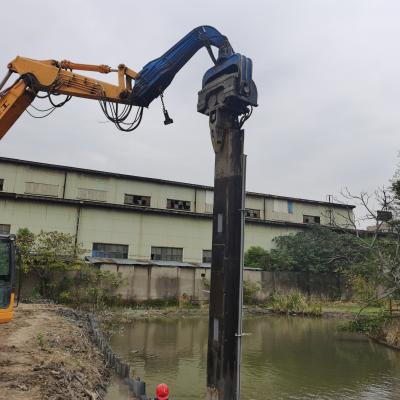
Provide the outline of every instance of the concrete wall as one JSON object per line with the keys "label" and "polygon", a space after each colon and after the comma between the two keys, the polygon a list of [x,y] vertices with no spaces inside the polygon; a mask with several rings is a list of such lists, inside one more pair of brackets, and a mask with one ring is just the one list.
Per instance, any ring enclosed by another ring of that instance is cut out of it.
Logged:
{"label": "concrete wall", "polygon": [[[119,273],[123,281],[122,285],[118,288],[115,294],[119,294],[123,300],[136,301],[178,299],[185,296],[193,300],[206,302],[209,298],[208,292],[209,288],[211,269],[207,267],[194,266],[190,267],[146,265],[123,265],[104,263],[97,266],[102,271],[108,271],[114,273]],[[258,300],[262,301],[274,292],[287,293],[293,290],[298,290],[307,296],[330,298],[346,298],[351,295],[351,291],[339,274],[317,274],[282,271],[276,272],[248,269],[244,270],[244,281],[255,284],[261,289],[257,294]],[[22,289],[22,298],[29,298],[39,293],[39,279],[32,273],[24,277]],[[62,278],[62,274],[55,279],[59,282]]]}
{"label": "concrete wall", "polygon": [[205,282],[210,282],[210,268],[191,267],[187,268],[179,267],[163,267],[148,265],[144,266],[140,265],[129,266],[112,264],[103,264],[99,267],[102,271],[117,272],[121,274],[123,282],[117,293],[121,295],[123,299],[129,300],[140,301],[158,299],[164,299],[179,298],[183,296],[202,301],[208,300],[208,294],[204,291],[207,289]]}
{"label": "concrete wall", "polygon": [[[120,272],[124,284],[117,290],[124,300],[141,301],[156,299],[164,299],[179,298],[185,295],[192,299],[203,301],[208,300],[207,288],[205,282],[210,282],[210,268],[192,267],[162,267],[153,265],[139,266],[127,266],[112,264],[100,264],[101,271]],[[264,300],[274,292],[287,293],[293,290],[298,290],[307,295],[318,297],[325,297],[338,298],[347,293],[340,276],[336,274],[311,274],[299,272],[287,272],[283,271],[275,272],[245,269],[244,274],[244,281],[257,284],[261,290],[257,294],[258,300]]]}

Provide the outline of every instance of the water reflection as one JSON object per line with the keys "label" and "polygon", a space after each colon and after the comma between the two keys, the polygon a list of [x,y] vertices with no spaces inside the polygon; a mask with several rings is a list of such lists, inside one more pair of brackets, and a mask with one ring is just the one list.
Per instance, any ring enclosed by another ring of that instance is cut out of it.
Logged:
{"label": "water reflection", "polygon": [[[331,320],[278,317],[260,317],[245,319],[244,331],[252,334],[245,338],[243,349],[242,386],[242,399],[276,399],[367,400],[400,400],[400,353],[379,345],[360,336],[335,332],[337,322]],[[116,352],[130,359],[135,369],[135,374],[142,377],[147,383],[148,394],[152,394],[156,383],[167,382],[172,390],[173,400],[205,399],[206,359],[208,322],[206,318],[181,318],[181,319],[138,321],[127,327],[123,333],[114,336],[110,343]],[[126,388],[115,381],[106,400],[127,399]]]}

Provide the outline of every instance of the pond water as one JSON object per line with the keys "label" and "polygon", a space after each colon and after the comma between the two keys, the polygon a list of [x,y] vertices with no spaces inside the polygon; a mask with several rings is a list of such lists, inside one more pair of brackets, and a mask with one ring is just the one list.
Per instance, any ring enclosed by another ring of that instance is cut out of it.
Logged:
{"label": "pond water", "polygon": [[[338,320],[269,316],[246,318],[244,324],[244,331],[252,334],[243,338],[242,395],[243,400],[261,399],[282,400],[316,399],[321,400],[400,400],[400,352],[378,344],[362,336],[337,331]],[[113,336],[111,340],[111,347],[119,354],[129,359],[134,368],[134,374],[141,377],[147,384],[147,396],[154,395],[154,387],[162,381],[170,386],[172,400],[205,400],[208,319],[204,318],[181,318],[175,319],[143,320],[126,326],[122,332]],[[128,399],[127,388],[115,377],[106,400]]]}

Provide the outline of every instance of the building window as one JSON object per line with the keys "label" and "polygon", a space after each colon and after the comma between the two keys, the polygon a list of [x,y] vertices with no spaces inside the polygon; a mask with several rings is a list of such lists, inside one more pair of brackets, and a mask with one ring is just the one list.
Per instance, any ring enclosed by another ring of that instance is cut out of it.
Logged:
{"label": "building window", "polygon": [[78,188],[78,193],[77,198],[82,200],[95,201],[106,202],[107,198],[107,191],[101,190],[82,188]]}
{"label": "building window", "polygon": [[0,234],[7,235],[11,234],[10,233],[11,225],[9,224],[0,224]]}
{"label": "building window", "polygon": [[190,203],[192,202],[188,201],[171,199],[167,199],[167,207],[168,209],[185,210],[190,211],[191,206]]}
{"label": "building window", "polygon": [[59,185],[41,183],[31,182],[25,182],[25,193],[30,194],[36,195],[40,195],[52,197],[58,197],[59,189]]}
{"label": "building window", "polygon": [[3,191],[4,189],[4,179],[0,179],[0,191]]}
{"label": "building window", "polygon": [[183,248],[161,247],[151,247],[151,258],[152,260],[173,261],[182,262],[183,260]]}
{"label": "building window", "polygon": [[245,216],[249,218],[255,218],[260,219],[260,210],[254,209],[250,209],[246,208],[245,212]]}
{"label": "building window", "polygon": [[93,243],[92,254],[93,257],[110,258],[128,259],[128,253],[129,245],[116,244],[98,243]]}
{"label": "building window", "polygon": [[289,201],[288,199],[287,204],[287,209],[289,214],[293,214],[293,208],[294,210],[293,201]]}
{"label": "building window", "polygon": [[202,262],[205,263],[211,263],[212,259],[212,250],[203,250]]}
{"label": "building window", "polygon": [[151,196],[143,196],[137,195],[125,194],[124,199],[124,204],[140,206],[150,207]]}
{"label": "building window", "polygon": [[303,223],[312,224],[320,224],[320,217],[318,216],[303,215]]}

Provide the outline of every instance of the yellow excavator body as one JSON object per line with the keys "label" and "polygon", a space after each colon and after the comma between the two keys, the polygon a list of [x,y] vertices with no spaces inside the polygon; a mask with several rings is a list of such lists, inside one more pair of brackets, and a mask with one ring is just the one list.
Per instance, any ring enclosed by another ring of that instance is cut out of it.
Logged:
{"label": "yellow excavator body", "polygon": [[0,310],[0,324],[9,322],[13,319],[14,307],[14,293],[11,293],[10,300],[8,307],[3,309],[1,307]]}

